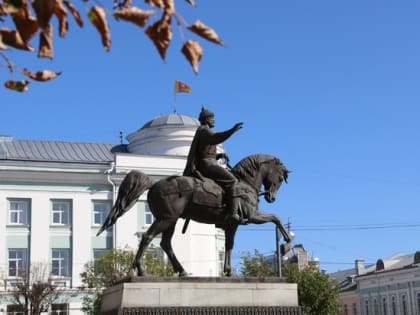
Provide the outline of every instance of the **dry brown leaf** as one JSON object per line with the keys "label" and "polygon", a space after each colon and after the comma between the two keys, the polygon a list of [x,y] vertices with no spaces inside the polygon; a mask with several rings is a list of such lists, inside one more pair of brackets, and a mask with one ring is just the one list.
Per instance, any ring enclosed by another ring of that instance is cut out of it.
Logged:
{"label": "dry brown leaf", "polygon": [[59,36],[64,38],[68,30],[67,10],[64,6],[61,0],[56,0],[56,4],[54,8],[54,13],[56,16],[58,20],[59,30]]}
{"label": "dry brown leaf", "polygon": [[155,13],[154,11],[150,10],[143,10],[139,8],[135,7],[124,7],[114,12],[113,15],[117,20],[120,19],[131,22],[141,27],[144,27],[147,23],[149,16]]}
{"label": "dry brown leaf", "polygon": [[152,6],[158,7],[162,9],[164,8],[164,1],[162,0],[145,0],[146,3]]}
{"label": "dry brown leaf", "polygon": [[215,31],[211,28],[207,26],[203,23],[201,21],[197,20],[193,25],[187,26],[187,29],[204,38],[210,41],[223,46],[223,42],[219,37]]}
{"label": "dry brown leaf", "polygon": [[8,49],[7,45],[5,45],[2,39],[2,36],[0,32],[0,50],[6,50]]}
{"label": "dry brown leaf", "polygon": [[166,51],[171,41],[172,37],[171,19],[171,15],[164,13],[161,19],[148,27],[145,32],[147,36],[151,39],[158,51],[162,59],[165,60],[166,55]]}
{"label": "dry brown leaf", "polygon": [[4,16],[7,15],[6,9],[4,4],[0,2],[0,16]]}
{"label": "dry brown leaf", "polygon": [[6,45],[11,46],[18,49],[29,51],[34,51],[33,47],[29,45],[29,43],[23,41],[18,31],[14,30],[11,30],[7,28],[2,28],[1,30],[0,28],[0,33],[2,38],[2,42]]}
{"label": "dry brown leaf", "polygon": [[15,81],[13,80],[9,80],[4,83],[4,85],[5,87],[12,90],[20,92],[24,92],[28,91],[28,89],[29,81],[25,80]]}
{"label": "dry brown leaf", "polygon": [[11,14],[18,12],[21,8],[21,2],[17,2],[13,1],[13,2],[4,0],[3,3],[0,3],[0,15],[4,15]]}
{"label": "dry brown leaf", "polygon": [[38,21],[38,25],[43,29],[48,28],[52,15],[53,15],[56,3],[56,0],[33,0],[32,2],[32,6],[35,12]]}
{"label": "dry brown leaf", "polygon": [[20,0],[20,9],[13,13],[11,13],[11,16],[18,32],[24,42],[28,42],[36,33],[38,30],[38,24],[36,19],[32,16],[28,5],[26,0]]}
{"label": "dry brown leaf", "polygon": [[39,40],[38,57],[43,58],[47,58],[52,59],[53,57],[53,32],[52,25],[50,24],[40,32]]}
{"label": "dry brown leaf", "polygon": [[31,14],[28,4],[27,0],[17,0],[19,1],[14,0],[12,1],[8,0],[4,0],[4,4],[5,3],[7,7],[12,7],[12,9],[10,9],[8,13],[12,14],[19,13],[19,12],[25,16],[30,16]]}
{"label": "dry brown leaf", "polygon": [[118,8],[129,7],[132,5],[132,0],[122,0],[122,3],[120,3],[120,0],[114,0],[114,8]]}
{"label": "dry brown leaf", "polygon": [[203,50],[200,45],[197,41],[189,40],[184,43],[184,44],[181,51],[190,63],[193,69],[196,74],[198,73],[198,66],[203,54]]}
{"label": "dry brown leaf", "polygon": [[92,7],[88,14],[89,19],[98,31],[100,33],[103,46],[106,51],[109,51],[110,49],[111,42],[110,33],[109,27],[106,19],[106,15],[105,11],[102,7],[98,6],[93,6],[95,7]]}
{"label": "dry brown leaf", "polygon": [[35,72],[29,71],[28,69],[24,68],[22,71],[23,74],[34,80],[39,81],[47,81],[55,78],[61,74],[61,72],[56,72],[48,70],[44,70]]}
{"label": "dry brown leaf", "polygon": [[186,0],[186,2],[188,2],[191,6],[195,7],[196,5],[195,1],[193,0]]}
{"label": "dry brown leaf", "polygon": [[32,17],[29,7],[26,0],[21,0],[21,4],[19,10],[11,14],[12,18],[17,30],[21,37],[24,42],[27,42],[35,35],[38,30],[38,23],[36,18]]}
{"label": "dry brown leaf", "polygon": [[29,17],[31,16],[26,17],[19,13],[15,13],[17,14],[12,14],[12,18],[16,27],[16,28],[24,42],[28,42],[36,33],[38,30],[38,23],[36,19],[33,17]]}
{"label": "dry brown leaf", "polygon": [[84,24],[80,14],[76,8],[70,1],[64,0],[63,2],[64,4],[73,16],[76,22],[79,26],[79,27],[83,27],[83,23]]}
{"label": "dry brown leaf", "polygon": [[145,2],[152,6],[158,7],[159,8],[163,10],[168,14],[172,14],[175,12],[175,8],[174,1],[172,0],[145,0]]}

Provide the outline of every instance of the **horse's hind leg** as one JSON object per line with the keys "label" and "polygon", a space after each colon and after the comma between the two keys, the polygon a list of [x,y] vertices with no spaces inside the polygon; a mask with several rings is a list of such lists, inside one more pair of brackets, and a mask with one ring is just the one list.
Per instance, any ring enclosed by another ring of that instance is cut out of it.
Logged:
{"label": "horse's hind leg", "polygon": [[163,232],[174,223],[172,221],[168,221],[156,219],[148,229],[143,235],[137,252],[134,260],[132,265],[133,269],[137,269],[137,276],[145,276],[147,275],[142,265],[141,261],[144,253],[156,235]]}
{"label": "horse's hind leg", "polygon": [[162,233],[162,239],[160,245],[167,255],[174,269],[174,271],[178,273],[180,277],[187,276],[187,274],[182,266],[178,260],[173,250],[171,242],[175,227],[176,223],[176,221]]}

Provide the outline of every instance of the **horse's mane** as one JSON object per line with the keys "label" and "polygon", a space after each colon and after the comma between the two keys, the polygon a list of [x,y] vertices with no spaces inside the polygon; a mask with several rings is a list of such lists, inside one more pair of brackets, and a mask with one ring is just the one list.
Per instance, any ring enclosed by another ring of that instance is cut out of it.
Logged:
{"label": "horse's mane", "polygon": [[249,176],[254,177],[256,172],[259,168],[261,164],[276,160],[278,161],[280,165],[283,165],[279,159],[273,156],[266,154],[255,154],[245,158],[240,161],[233,167],[232,172],[239,178],[244,178]]}

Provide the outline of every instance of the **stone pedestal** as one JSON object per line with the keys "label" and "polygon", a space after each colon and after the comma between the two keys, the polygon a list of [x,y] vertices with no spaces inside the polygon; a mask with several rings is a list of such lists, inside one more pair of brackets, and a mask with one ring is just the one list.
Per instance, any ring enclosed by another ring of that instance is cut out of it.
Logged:
{"label": "stone pedestal", "polygon": [[108,315],[134,314],[138,315],[147,314],[229,314],[258,314],[301,315],[298,305],[297,288],[296,284],[287,283],[280,278],[213,278],[191,277],[180,278],[166,277],[132,277],[104,291],[101,313]]}

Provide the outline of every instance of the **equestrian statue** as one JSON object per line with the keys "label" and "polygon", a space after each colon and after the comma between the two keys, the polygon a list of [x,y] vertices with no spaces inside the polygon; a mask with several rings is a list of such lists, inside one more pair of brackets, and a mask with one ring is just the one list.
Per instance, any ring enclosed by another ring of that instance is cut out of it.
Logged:
{"label": "equestrian statue", "polygon": [[[117,198],[105,221],[99,230],[97,235],[114,225],[118,218],[131,208],[142,194],[147,190],[147,201],[155,220],[143,235],[132,268],[137,270],[137,276],[147,276],[142,263],[142,258],[150,243],[158,234],[162,233],[160,245],[166,254],[174,269],[180,277],[188,275],[174,253],[171,242],[177,221],[181,218],[185,219],[183,233],[185,233],[190,219],[201,223],[212,224],[225,231],[225,249],[224,272],[225,276],[231,276],[231,258],[235,235],[239,225],[252,224],[274,223],[281,233],[286,243],[285,248],[289,247],[292,239],[280,220],[276,215],[262,212],[258,209],[259,198],[262,194],[268,203],[274,203],[277,193],[283,181],[287,183],[289,171],[278,158],[267,154],[256,154],[244,158],[233,167],[226,165],[221,165],[218,161],[222,155],[217,153],[217,145],[228,139],[233,133],[242,128],[243,123],[237,123],[231,129],[221,132],[216,132],[212,130],[215,124],[214,113],[202,107],[199,117],[200,125],[197,130],[192,142],[183,176],[172,176],[153,182],[149,176],[139,171],[133,170],[128,173],[121,183]],[[265,189],[260,192],[261,185]],[[223,154],[223,158],[229,159]]]}

